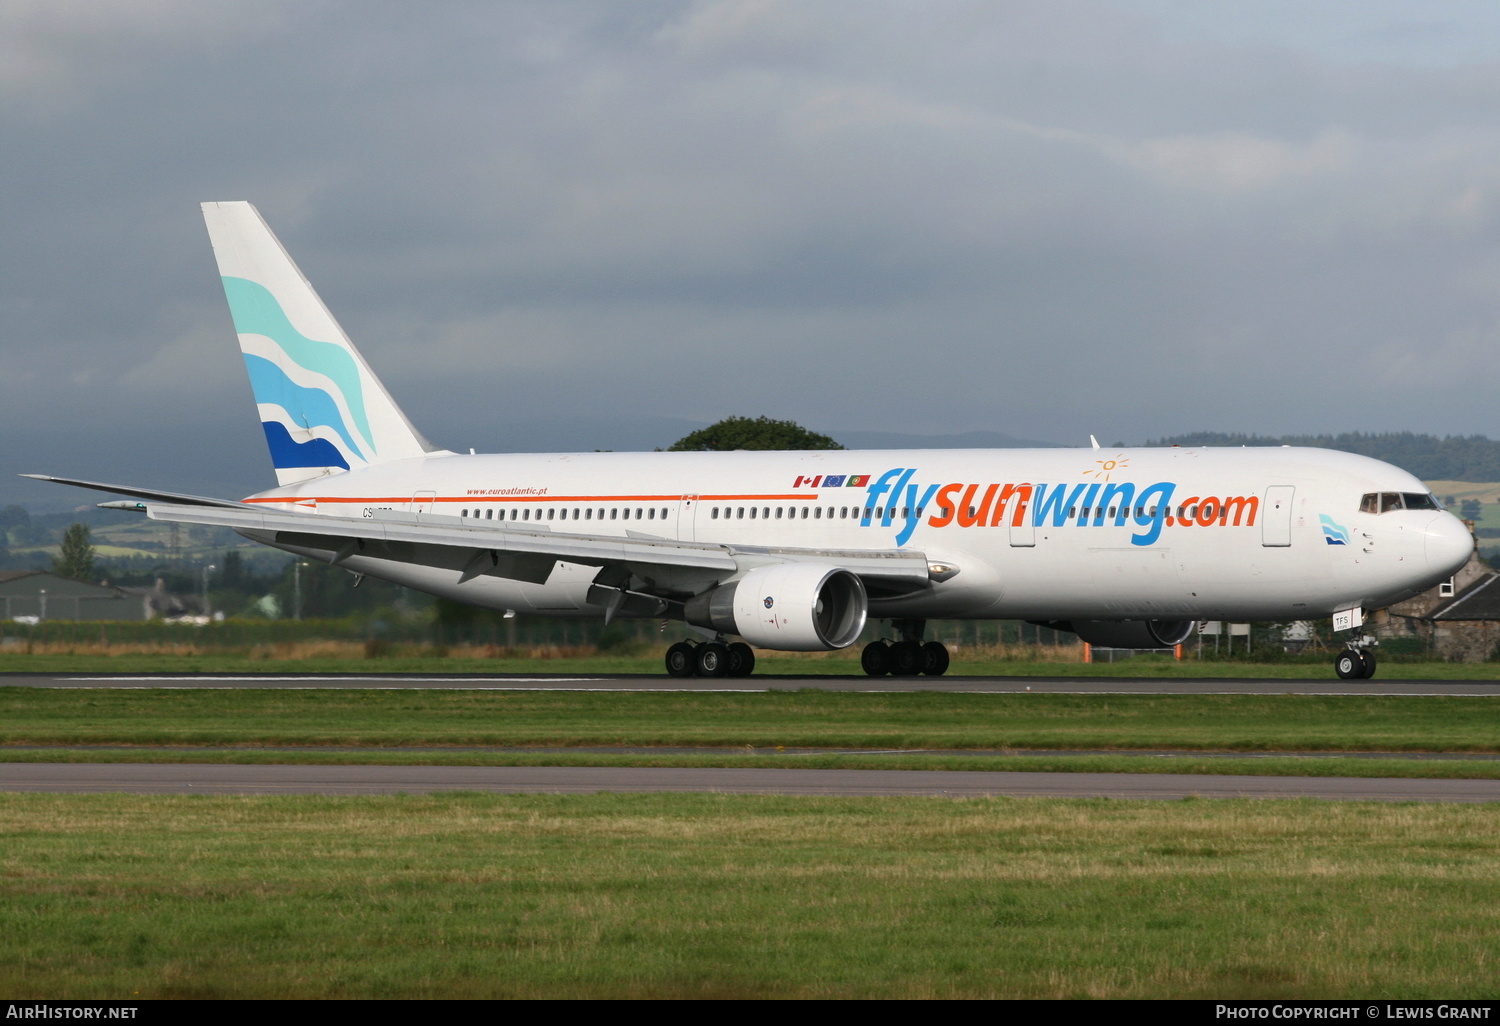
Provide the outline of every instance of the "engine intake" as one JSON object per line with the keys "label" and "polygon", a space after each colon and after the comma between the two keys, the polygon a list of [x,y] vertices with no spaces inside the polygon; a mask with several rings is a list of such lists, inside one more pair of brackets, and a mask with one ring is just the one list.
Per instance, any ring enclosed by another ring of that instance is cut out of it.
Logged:
{"label": "engine intake", "polygon": [[685,620],[693,625],[739,636],[752,645],[783,651],[819,651],[845,648],[859,637],[867,617],[868,599],[861,579],[846,569],[811,563],[788,563],[752,569],[742,578],[690,599],[685,605]]}

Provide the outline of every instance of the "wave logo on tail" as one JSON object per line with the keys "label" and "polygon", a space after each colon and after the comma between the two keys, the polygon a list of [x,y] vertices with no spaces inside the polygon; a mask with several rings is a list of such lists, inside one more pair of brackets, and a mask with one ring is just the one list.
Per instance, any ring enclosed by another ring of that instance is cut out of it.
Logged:
{"label": "wave logo on tail", "polygon": [[350,351],[338,344],[310,339],[295,328],[274,295],[258,282],[227,276],[222,279],[273,462],[276,469],[350,467],[367,463],[375,448],[367,416],[359,368]]}
{"label": "wave logo on tail", "polygon": [[1326,515],[1320,513],[1319,517],[1325,541],[1329,545],[1347,545],[1349,541],[1348,530]]}

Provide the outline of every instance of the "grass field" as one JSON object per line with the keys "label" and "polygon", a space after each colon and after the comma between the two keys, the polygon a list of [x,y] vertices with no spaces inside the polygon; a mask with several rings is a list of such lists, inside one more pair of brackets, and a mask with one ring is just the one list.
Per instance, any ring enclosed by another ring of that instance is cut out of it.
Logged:
{"label": "grass field", "polygon": [[[1500,984],[1500,943],[1491,912],[1500,900],[1500,806],[1231,800],[1168,802],[915,798],[774,798],[714,795],[511,796],[452,794],[353,798],[0,794],[0,992],[12,998],[861,997],[1489,998]],[[0,759],[715,765],[1497,776],[1500,762],[1212,757],[1212,750],[1500,752],[1500,706],[1485,698],[776,692],[729,693],[364,690],[58,690],[0,686]],[[524,752],[535,745],[755,746],[756,753],[626,755]],[[921,756],[775,754],[776,746],[939,749]],[[1115,755],[975,756],[968,748],[1118,749]],[[1163,760],[1129,753],[1150,748],[1205,749],[1204,755]],[[67,744],[167,747],[59,752]],[[456,751],[471,745],[523,745],[519,752]]]}
{"label": "grass field", "polygon": [[0,688],[0,745],[36,744],[440,746],[722,746],[914,749],[1184,749],[1258,751],[1500,751],[1500,704],[1490,698],[1389,696],[1117,695],[914,693],[862,693],[803,691],[729,693],[541,691],[169,689],[99,690]]}
{"label": "grass field", "polygon": [[49,997],[866,997],[1232,997],[1491,998],[1500,984],[1500,941],[1492,917],[1500,898],[1500,807],[1233,801],[1152,802],[671,796],[497,796],[453,794],[352,799],[0,795],[0,991],[14,999]]}
{"label": "grass field", "polygon": [[[1310,696],[1104,695],[788,692],[678,693],[398,690],[65,690],[0,687],[0,761],[178,762],[700,766],[1213,773],[1220,774],[1500,778],[1500,760],[1425,760],[1309,757],[1227,758],[1214,753],[1500,753],[1500,705],[1487,698]],[[527,751],[539,747],[633,747],[637,752]],[[787,752],[801,748],[878,750],[856,754]],[[1163,749],[1197,753],[1173,758],[1130,754]],[[973,754],[973,750],[1052,751],[1058,754]],[[651,752],[653,747],[698,748],[696,752]],[[144,746],[71,749],[62,746]],[[1104,749],[1111,754],[1067,754]]]}

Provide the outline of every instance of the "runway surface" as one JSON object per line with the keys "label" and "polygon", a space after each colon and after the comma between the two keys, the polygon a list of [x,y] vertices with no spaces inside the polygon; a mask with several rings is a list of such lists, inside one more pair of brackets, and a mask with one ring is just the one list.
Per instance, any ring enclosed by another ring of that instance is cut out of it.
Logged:
{"label": "runway surface", "polygon": [[1103,797],[1123,799],[1272,798],[1476,803],[1500,801],[1500,780],[1214,776],[1152,774],[692,768],[229,765],[209,764],[88,764],[0,763],[0,791],[156,794],[296,794],[365,795],[463,790],[498,793],[701,792],[762,795],[1008,797]]}
{"label": "runway surface", "polygon": [[[365,766],[96,763],[0,763],[0,791],[117,792],[144,794],[372,794],[466,790],[508,793],[565,793],[690,791],[744,794],[1106,797],[1148,799],[1202,797],[1311,798],[1338,800],[1500,802],[1500,781],[1214,775],[704,768]],[[1500,681],[1368,681],[1265,679],[1085,677],[988,677],[903,678],[759,676],[734,680],[635,675],[298,675],[272,674],[0,674],[0,686],[81,689],[367,689],[751,692],[806,689],[876,693],[927,691],[956,693],[1418,695],[1500,697]]]}
{"label": "runway surface", "polygon": [[929,691],[951,693],[1188,694],[1431,695],[1500,697],[1500,680],[1370,680],[1246,678],[1018,677],[799,677],[759,675],[741,679],[671,678],[664,675],[452,675],[422,674],[318,675],[263,674],[139,675],[113,674],[15,674],[0,674],[0,686],[48,688],[189,688],[532,690],[658,692],[755,692],[803,689],[874,693]]}

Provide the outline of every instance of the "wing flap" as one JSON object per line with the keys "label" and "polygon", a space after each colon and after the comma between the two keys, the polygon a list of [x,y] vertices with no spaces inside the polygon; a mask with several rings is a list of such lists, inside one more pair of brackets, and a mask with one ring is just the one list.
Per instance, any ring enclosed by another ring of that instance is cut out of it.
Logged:
{"label": "wing flap", "polygon": [[726,546],[639,536],[606,536],[528,530],[485,520],[468,523],[448,515],[380,511],[369,519],[273,510],[239,504],[232,508],[148,502],[147,516],[163,521],[228,527],[270,542],[330,552],[330,562],[340,562],[363,553],[453,569],[465,581],[484,574],[542,583],[557,561],[600,567],[620,567],[656,583],[655,591],[694,591],[667,583],[685,572],[701,581],[724,581],[752,567],[786,562],[807,561],[839,566],[886,588],[909,591],[929,584],[929,564],[924,553],[901,550],[848,550]]}
{"label": "wing flap", "polygon": [[[718,546],[670,541],[539,532],[499,526],[460,526],[453,523],[456,518],[439,515],[404,514],[399,518],[351,518],[244,507],[234,509],[148,503],[146,512],[153,520],[221,526],[265,536],[275,542],[334,552],[336,562],[359,553],[372,554],[376,544],[388,555],[452,568],[464,575],[471,570],[524,580],[537,578],[544,562],[547,570],[558,560],[587,565],[640,565],[695,569],[727,576],[739,568],[734,558]],[[480,556],[492,551],[495,555],[488,570]],[[437,553],[417,553],[417,548],[449,550]]]}

